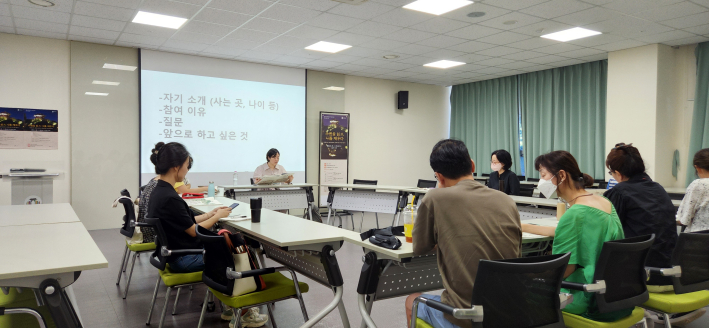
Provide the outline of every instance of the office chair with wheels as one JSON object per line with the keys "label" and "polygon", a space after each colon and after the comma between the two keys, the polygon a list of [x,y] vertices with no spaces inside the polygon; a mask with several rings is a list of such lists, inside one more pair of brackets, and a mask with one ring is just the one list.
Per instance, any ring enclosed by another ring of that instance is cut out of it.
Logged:
{"label": "office chair with wheels", "polygon": [[[211,294],[227,306],[232,307],[237,318],[235,327],[241,327],[240,318],[241,309],[264,305],[266,304],[272,327],[277,327],[273,314],[273,306],[275,302],[291,299],[298,299],[305,323],[309,320],[303,299],[301,294],[309,291],[309,285],[298,281],[295,272],[285,267],[278,267],[264,268],[240,272],[234,271],[235,265],[233,258],[224,237],[198,226],[197,235],[204,245],[205,251],[205,269],[203,273],[203,281],[208,287],[199,321],[198,328],[202,326],[207,304]],[[260,274],[266,284],[266,289],[238,296],[231,296],[236,279],[247,279]],[[284,276],[280,271],[288,271],[291,276],[291,280]]]}
{"label": "office chair with wheels", "polygon": [[[131,280],[134,267],[139,253],[147,252],[155,250],[155,243],[149,243],[129,244],[127,239],[126,241],[126,245],[117,280],[115,285],[119,285],[122,274],[128,267],[128,262],[130,259],[130,254],[133,253],[132,262],[126,283],[125,289],[123,295],[123,299],[126,299]],[[120,233],[128,238],[132,238],[135,232],[135,225],[136,221],[134,205],[130,198],[130,193],[125,189],[121,191],[121,196],[128,197],[120,199],[119,202],[124,206],[125,214],[123,217],[123,225],[121,228]]]}
{"label": "office chair with wheels", "polygon": [[647,268],[649,273],[672,277],[674,290],[660,293],[649,293],[649,300],[642,306],[651,313],[663,315],[665,327],[671,327],[670,316],[677,313],[691,312],[701,309],[709,304],[709,255],[709,230],[690,233],[681,233],[676,246],[673,252],[671,262],[672,268]]}
{"label": "office chair with wheels", "polygon": [[[431,189],[437,187],[437,181],[433,180],[431,180],[419,179],[417,183],[417,188],[427,188]],[[417,205],[419,201],[426,194],[422,193],[414,193],[415,198],[414,201],[414,205]]]}
{"label": "office chair with wheels", "polygon": [[474,327],[504,327],[527,328],[533,327],[552,328],[564,328],[564,323],[561,310],[574,299],[568,294],[560,294],[560,286],[570,257],[569,253],[555,255],[491,261],[492,260],[480,260],[473,291],[472,302],[473,306],[469,309],[457,309],[439,302],[420,297],[415,300],[412,312],[411,328],[431,328],[430,324],[416,317],[419,303],[424,303],[429,307],[446,313],[456,318],[472,320]]}
{"label": "office chair with wheels", "polygon": [[633,309],[630,315],[612,322],[599,322],[579,315],[563,312],[566,327],[573,328],[603,327],[608,328],[626,328],[634,325],[641,321],[645,326],[644,311],[640,306],[649,298],[646,284],[647,278],[644,265],[648,252],[654,241],[655,234],[605,242],[596,265],[593,284],[582,284],[563,281],[561,287],[568,289],[593,293],[597,304],[599,313],[608,313],[628,309]]}
{"label": "office chair with wheels", "polygon": [[159,276],[156,283],[146,325],[150,325],[152,314],[156,300],[159,286],[161,281],[168,287],[165,296],[165,301],[160,319],[159,328],[163,327],[165,317],[172,288],[177,288],[177,293],[172,314],[175,315],[180,293],[182,287],[191,286],[202,283],[202,272],[182,273],[177,273],[171,272],[166,258],[171,255],[178,255],[201,254],[205,251],[200,249],[171,250],[165,232],[159,218],[145,218],[145,223],[137,223],[138,226],[146,226],[155,228],[156,232],[156,251],[150,256],[150,263],[159,270]]}
{"label": "office chair with wheels", "polygon": [[[354,179],[352,184],[371,185],[377,185],[378,181],[376,180],[362,180]],[[361,212],[361,222],[359,231],[362,232],[362,229],[364,217],[364,212]],[[374,212],[376,220],[377,228],[378,230],[379,228],[378,213]],[[354,188],[351,190],[363,190],[368,191],[370,190],[364,189],[358,189]],[[353,224],[353,231],[354,229],[354,222]]]}

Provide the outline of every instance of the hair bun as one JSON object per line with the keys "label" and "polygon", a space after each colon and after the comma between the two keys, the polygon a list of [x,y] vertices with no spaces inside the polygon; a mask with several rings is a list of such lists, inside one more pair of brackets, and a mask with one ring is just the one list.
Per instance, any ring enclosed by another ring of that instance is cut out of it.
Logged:
{"label": "hair bun", "polygon": [[158,142],[151,151],[150,160],[155,166],[157,163],[157,156],[159,152],[165,145],[165,143],[163,142]]}
{"label": "hair bun", "polygon": [[583,173],[582,173],[580,178],[579,179],[580,182],[583,182],[585,188],[586,187],[592,187],[595,181],[594,182],[594,178],[587,174]]}

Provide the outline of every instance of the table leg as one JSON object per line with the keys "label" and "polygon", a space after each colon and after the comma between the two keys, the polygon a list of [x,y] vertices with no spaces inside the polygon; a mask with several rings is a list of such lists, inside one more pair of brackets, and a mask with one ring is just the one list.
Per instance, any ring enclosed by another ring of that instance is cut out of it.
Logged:
{"label": "table leg", "polygon": [[[373,302],[373,295],[368,295],[358,294],[358,306],[363,319],[360,328],[377,328],[376,324],[373,321],[370,316],[371,312],[371,307]],[[371,301],[366,301],[366,298],[370,298]]]}
{"label": "table leg", "polygon": [[358,299],[358,306],[362,317],[361,328],[376,328],[375,324],[371,318],[370,315],[376,292],[376,288],[379,282],[380,269],[381,261],[377,260],[376,253],[370,252],[361,257],[364,263],[362,269],[357,289]]}

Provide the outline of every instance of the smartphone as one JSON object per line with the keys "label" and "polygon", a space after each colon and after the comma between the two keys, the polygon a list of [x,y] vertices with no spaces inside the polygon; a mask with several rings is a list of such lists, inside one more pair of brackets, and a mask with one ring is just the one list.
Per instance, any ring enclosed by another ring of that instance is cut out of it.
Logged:
{"label": "smartphone", "polygon": [[238,206],[239,206],[239,203],[234,203],[230,205],[229,208],[233,209],[232,210]]}

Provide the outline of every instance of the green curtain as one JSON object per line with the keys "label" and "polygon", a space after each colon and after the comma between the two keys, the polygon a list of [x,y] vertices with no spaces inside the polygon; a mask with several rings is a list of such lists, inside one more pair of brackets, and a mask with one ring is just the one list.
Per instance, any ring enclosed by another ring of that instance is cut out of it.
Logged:
{"label": "green curtain", "polygon": [[476,173],[490,173],[490,157],[492,152],[499,149],[507,150],[512,155],[513,163],[511,170],[516,173],[520,173],[519,157],[518,102],[518,84],[516,75],[501,78],[453,86],[451,93],[451,113],[450,132],[451,138],[459,139],[465,142],[476,165]]}
{"label": "green curtain", "polygon": [[555,150],[567,150],[577,159],[581,170],[597,179],[604,179],[606,149],[605,144],[607,65],[607,60],[599,61],[529,73],[520,75],[520,104],[524,145],[525,168],[527,177],[539,178],[539,174],[534,168],[534,161],[539,155]]}
{"label": "green curtain", "polygon": [[709,147],[709,114],[709,83],[709,42],[699,43],[695,51],[697,63],[697,75],[696,88],[694,100],[694,112],[692,120],[692,125],[689,149],[689,158],[687,162],[687,175],[686,184],[688,185],[696,178],[695,171],[692,163],[695,153],[701,149]]}

